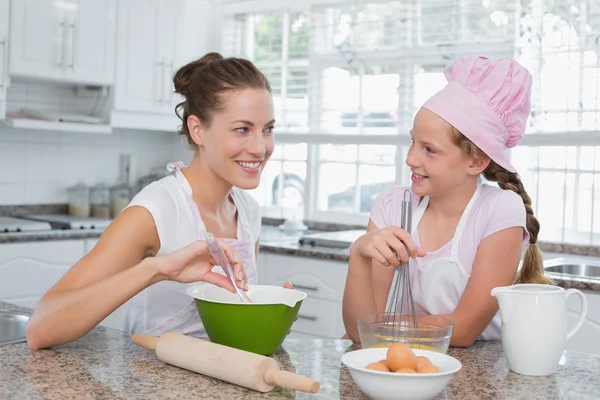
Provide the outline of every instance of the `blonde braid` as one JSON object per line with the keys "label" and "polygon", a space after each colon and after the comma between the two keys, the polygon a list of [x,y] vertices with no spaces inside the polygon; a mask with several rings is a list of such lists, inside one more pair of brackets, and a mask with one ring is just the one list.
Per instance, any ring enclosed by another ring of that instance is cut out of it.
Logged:
{"label": "blonde braid", "polygon": [[511,190],[518,194],[522,199],[526,210],[526,228],[529,234],[529,245],[525,253],[522,267],[515,283],[526,283],[553,284],[553,282],[544,275],[543,256],[537,244],[540,227],[540,223],[534,215],[531,205],[531,200],[524,187],[519,177],[516,173],[511,173],[491,160],[489,165],[483,173],[484,177],[488,180],[497,182],[500,188],[507,190]]}
{"label": "blonde braid", "polygon": [[[518,284],[525,283],[554,284],[555,283],[544,275],[543,256],[537,244],[540,227],[540,223],[534,215],[531,200],[525,189],[517,173],[512,173],[490,160],[490,163],[483,173],[484,177],[489,181],[497,182],[500,188],[506,190],[511,190],[518,194],[522,199],[526,210],[526,228],[529,234],[529,245],[526,249],[522,267],[518,276],[514,283]],[[482,159],[490,159],[487,155],[467,138],[452,126],[451,135],[453,142],[461,148],[464,153],[472,157]]]}

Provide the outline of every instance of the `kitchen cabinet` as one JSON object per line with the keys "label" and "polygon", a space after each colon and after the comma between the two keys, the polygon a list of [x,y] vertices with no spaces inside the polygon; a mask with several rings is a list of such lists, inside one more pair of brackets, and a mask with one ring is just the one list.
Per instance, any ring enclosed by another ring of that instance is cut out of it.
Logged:
{"label": "kitchen cabinet", "polygon": [[266,281],[266,277],[267,271],[266,272],[267,255],[263,254],[265,253],[261,251],[260,250],[257,259],[257,270],[258,282],[261,283],[265,281]]}
{"label": "kitchen cabinet", "polygon": [[101,85],[112,85],[114,80],[115,41],[116,23],[116,0],[29,0],[12,2],[10,12],[10,52],[9,71],[11,76],[74,83]]}
{"label": "kitchen cabinet", "polygon": [[8,55],[9,51],[8,48],[9,16],[9,0],[0,0],[0,119],[4,119],[6,115],[6,97],[8,82]]}
{"label": "kitchen cabinet", "polygon": [[261,284],[281,286],[286,281],[290,281],[296,289],[305,292],[307,296],[300,309],[297,320],[292,327],[291,337],[333,338],[338,339],[344,335],[345,331],[342,318],[342,300],[347,272],[347,262],[294,256],[288,256],[263,252],[259,253],[265,265],[265,274],[258,279]]}
{"label": "kitchen cabinet", "polygon": [[[600,293],[588,291],[583,291],[586,297],[588,305],[588,309],[585,321],[581,327],[566,344],[566,349],[576,351],[596,354],[600,356]],[[570,296],[567,303],[567,311],[568,325],[569,329],[574,326],[578,318],[581,308],[580,300],[574,296]]]}
{"label": "kitchen cabinet", "polygon": [[55,241],[0,244],[0,300],[27,307],[34,308],[43,294],[53,286],[70,267],[84,255],[84,242],[79,240],[71,241]]}
{"label": "kitchen cabinet", "polygon": [[179,67],[204,55],[209,49],[212,36],[211,30],[214,10],[213,1],[189,0],[123,0],[118,2],[118,14],[117,29],[119,40],[117,44],[114,108],[112,115],[112,124],[117,127],[175,131],[180,123],[174,112],[174,108],[182,99],[174,93],[173,77]]}
{"label": "kitchen cabinet", "polygon": [[[92,249],[98,241],[97,239],[89,239],[85,240],[51,241],[30,242],[6,244],[0,244],[0,300],[34,309],[40,299],[62,276],[66,271]],[[123,330],[124,321],[124,306],[121,306],[102,321],[99,325]]]}

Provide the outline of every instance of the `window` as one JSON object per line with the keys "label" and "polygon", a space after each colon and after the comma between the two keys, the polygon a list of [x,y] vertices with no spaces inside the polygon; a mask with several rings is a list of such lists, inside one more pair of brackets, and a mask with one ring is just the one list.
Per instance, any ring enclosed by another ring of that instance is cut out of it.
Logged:
{"label": "window", "polygon": [[415,113],[425,100],[445,85],[443,69],[460,55],[482,54],[491,57],[515,57],[533,73],[532,111],[526,136],[521,145],[511,151],[511,156],[532,199],[534,211],[541,221],[540,240],[600,244],[600,133],[600,18],[600,6],[593,1],[483,0],[381,1],[338,1],[325,6],[321,1],[259,13],[230,13],[223,44],[226,52],[248,56],[266,73],[272,83],[277,116],[277,151],[268,165],[260,187],[255,192],[266,214],[277,216],[301,215],[309,219],[366,223],[373,198],[391,184],[409,184],[409,173],[404,164],[409,142],[407,134]]}

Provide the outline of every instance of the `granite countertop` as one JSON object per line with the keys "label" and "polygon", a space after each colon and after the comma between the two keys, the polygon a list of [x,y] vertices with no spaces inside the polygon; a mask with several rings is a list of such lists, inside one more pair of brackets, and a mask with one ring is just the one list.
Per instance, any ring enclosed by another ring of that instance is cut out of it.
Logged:
{"label": "granite countertop", "polygon": [[[348,262],[349,258],[349,248],[341,248],[323,247],[298,244],[301,233],[291,234],[285,233],[275,226],[263,224],[260,246],[260,250],[269,253],[302,257],[317,258],[321,259]],[[79,230],[57,230],[11,233],[0,233],[0,244],[7,243],[18,243],[56,240],[67,240],[98,239],[102,234],[103,230],[93,229],[81,229]],[[569,246],[562,244],[545,243],[540,245],[545,259],[558,258],[566,256],[570,258],[574,257],[584,261],[592,260],[597,264],[600,260],[600,255],[596,255],[596,248],[592,246]],[[581,277],[555,276],[549,276],[557,285],[566,288],[573,288],[590,291],[600,292],[600,280]],[[326,230],[331,227],[316,226]],[[567,254],[570,249],[573,253]]]}
{"label": "granite countertop", "polygon": [[[316,395],[277,388],[264,394],[165,364],[158,359],[154,353],[131,343],[130,336],[118,330],[97,327],[83,338],[70,344],[37,351],[30,351],[25,343],[0,346],[0,398],[11,399],[162,399],[251,399],[255,398],[366,399],[354,383],[347,368],[341,364],[341,355],[359,348],[350,341],[318,339],[311,340],[287,339],[275,356],[283,369],[296,372],[320,381],[321,389]],[[450,349],[448,353],[462,362],[463,368],[452,379],[438,399],[556,399],[560,398],[579,399],[596,399],[600,389],[598,374],[600,368],[600,356],[566,351],[555,374],[548,377],[531,377],[519,375],[509,371],[500,342],[479,342],[467,349]],[[0,311],[30,311],[0,301]]]}

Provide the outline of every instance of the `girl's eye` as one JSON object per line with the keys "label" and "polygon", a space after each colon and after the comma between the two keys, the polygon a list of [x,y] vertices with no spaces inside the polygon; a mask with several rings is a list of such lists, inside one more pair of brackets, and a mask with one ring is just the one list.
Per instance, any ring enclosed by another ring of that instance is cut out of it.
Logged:
{"label": "girl's eye", "polygon": [[426,147],[426,151],[429,153],[434,154],[437,152],[429,147]]}
{"label": "girl's eye", "polygon": [[247,133],[249,131],[247,127],[241,127],[239,128],[235,128],[234,130],[240,133]]}
{"label": "girl's eye", "polygon": [[270,126],[266,128],[265,127],[265,131],[268,133],[273,133],[274,129],[274,126]]}

